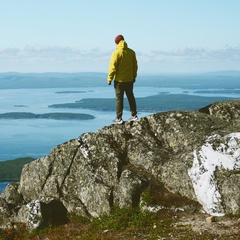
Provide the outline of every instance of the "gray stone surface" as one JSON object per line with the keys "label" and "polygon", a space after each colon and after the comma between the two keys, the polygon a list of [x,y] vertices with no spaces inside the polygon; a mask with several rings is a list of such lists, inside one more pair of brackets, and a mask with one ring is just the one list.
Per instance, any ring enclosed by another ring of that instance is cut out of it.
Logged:
{"label": "gray stone surface", "polygon": [[[163,186],[165,190],[200,203],[203,209],[209,214],[218,216],[228,213],[238,213],[240,204],[240,123],[239,119],[240,113],[240,100],[215,103],[197,111],[176,111],[159,113],[145,117],[136,122],[127,122],[122,125],[113,125],[107,126],[93,133],[82,134],[78,139],[74,139],[55,147],[48,156],[36,160],[24,166],[19,184],[13,189],[7,188],[1,196],[0,201],[0,210],[1,216],[10,218],[15,214],[18,220],[28,223],[30,228],[38,227],[45,219],[39,216],[39,211],[35,214],[39,220],[35,225],[30,225],[28,219],[34,217],[25,209],[29,209],[29,204],[37,203],[50,206],[52,202],[59,202],[67,211],[90,217],[98,217],[103,214],[109,214],[113,206],[127,207],[139,205],[142,193],[147,191],[149,185]],[[160,195],[163,188],[159,188]],[[54,213],[50,218],[54,219]]]}

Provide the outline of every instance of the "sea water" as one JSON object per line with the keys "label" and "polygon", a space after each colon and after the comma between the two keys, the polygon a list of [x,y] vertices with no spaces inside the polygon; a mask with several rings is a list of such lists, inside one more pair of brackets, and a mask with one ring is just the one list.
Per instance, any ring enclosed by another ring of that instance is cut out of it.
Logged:
{"label": "sea water", "polygon": [[[37,158],[48,154],[52,148],[59,144],[78,137],[85,132],[93,132],[105,126],[110,124],[115,117],[115,112],[107,111],[98,111],[86,109],[49,108],[48,106],[52,104],[71,103],[86,98],[110,98],[114,100],[115,97],[113,88],[109,87],[84,87],[80,88],[55,88],[33,89],[0,89],[0,113],[15,112],[31,112],[37,114],[53,112],[66,112],[91,114],[96,118],[89,120],[64,120],[42,119],[0,119],[0,161],[12,160],[21,157],[30,157]],[[239,94],[217,93],[216,94],[203,92],[201,93],[196,93],[196,89],[174,88],[142,87],[135,87],[134,92],[137,98],[155,95],[160,92],[174,94],[185,94],[205,96],[223,96],[239,98]],[[139,117],[144,117],[154,112],[138,112]],[[129,111],[124,111],[123,115],[126,120],[130,117]],[[203,87],[197,90],[205,90]]]}
{"label": "sea water", "polygon": [[[113,89],[107,88],[70,88],[28,89],[5,89],[0,90],[0,113],[15,112],[30,112],[38,114],[53,112],[66,112],[92,114],[95,118],[91,120],[64,120],[42,119],[0,119],[1,136],[0,137],[0,161],[10,160],[22,157],[31,157],[36,158],[41,157],[49,153],[51,149],[57,145],[78,137],[85,132],[93,132],[105,126],[110,124],[115,117],[115,112],[89,110],[87,109],[64,109],[48,108],[50,104],[71,103],[86,98],[112,98],[114,102],[114,93]],[[137,90],[135,95],[142,97],[150,95],[157,94],[156,88],[141,88]],[[152,113],[139,113],[139,118],[150,114]],[[130,112],[124,112],[125,118],[130,118]]]}
{"label": "sea water", "polygon": [[9,182],[0,182],[0,195],[5,188],[6,188],[7,184],[9,184]]}

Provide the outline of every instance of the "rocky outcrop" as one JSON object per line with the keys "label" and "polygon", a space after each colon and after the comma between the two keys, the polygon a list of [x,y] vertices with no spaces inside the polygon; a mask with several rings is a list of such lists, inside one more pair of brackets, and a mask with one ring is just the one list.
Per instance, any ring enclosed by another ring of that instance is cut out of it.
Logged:
{"label": "rocky outcrop", "polygon": [[233,100],[231,101],[227,101],[217,102],[207,106],[199,110],[201,112],[206,113],[210,115],[215,116],[221,119],[228,121],[239,121],[240,117],[240,107],[239,100]]}
{"label": "rocky outcrop", "polygon": [[89,217],[98,217],[103,214],[109,214],[112,207],[116,205],[122,207],[139,206],[143,194],[154,188],[154,193],[162,197],[168,194],[175,194],[199,203],[206,212],[215,216],[239,212],[240,203],[240,100],[215,103],[197,111],[176,111],[159,113],[145,117],[136,122],[127,122],[122,125],[113,125],[107,126],[93,133],[84,133],[78,139],[74,139],[55,147],[48,156],[36,160],[24,166],[20,181],[14,185],[10,184],[0,196],[0,213],[3,218],[11,217],[15,221],[22,221],[27,223],[30,228],[38,227],[45,222],[60,219],[67,222],[66,213],[72,212]]}

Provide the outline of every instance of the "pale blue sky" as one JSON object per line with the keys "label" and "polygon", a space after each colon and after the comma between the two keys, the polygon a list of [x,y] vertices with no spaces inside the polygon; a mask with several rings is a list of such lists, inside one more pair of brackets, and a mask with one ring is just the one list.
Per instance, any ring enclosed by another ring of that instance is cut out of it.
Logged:
{"label": "pale blue sky", "polygon": [[156,73],[197,72],[225,70],[240,70],[240,19],[239,14],[240,0],[117,0],[4,0],[0,0],[0,72],[14,71],[23,72],[70,72],[93,71],[107,72],[111,53],[115,48],[114,37],[119,34],[123,34],[129,47],[135,50],[137,55],[140,73]]}

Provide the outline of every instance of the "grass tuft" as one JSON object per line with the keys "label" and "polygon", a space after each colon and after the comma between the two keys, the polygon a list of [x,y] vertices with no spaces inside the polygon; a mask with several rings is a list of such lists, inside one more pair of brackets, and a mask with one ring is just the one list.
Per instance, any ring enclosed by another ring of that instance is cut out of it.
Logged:
{"label": "grass tuft", "polygon": [[[60,239],[69,240],[118,240],[123,239],[127,240],[136,239],[145,239],[149,240],[166,239],[191,240],[218,239],[219,235],[213,234],[207,231],[197,232],[193,231],[190,225],[182,224],[179,221],[183,213],[179,213],[166,208],[162,209],[157,212],[142,211],[140,208],[129,208],[121,209],[117,207],[114,207],[110,215],[104,215],[98,218],[91,219],[77,215],[72,213],[68,215],[69,219],[68,223],[64,225],[58,226],[49,225],[43,228],[28,232],[25,225],[21,224],[14,226],[9,229],[0,229],[0,240],[37,240],[41,239],[62,240]],[[237,239],[238,234],[229,232],[226,236],[221,235],[221,239]],[[151,195],[145,195],[143,200],[152,204]],[[189,215],[184,215],[185,217]]]}

